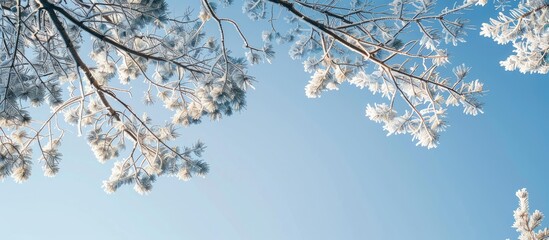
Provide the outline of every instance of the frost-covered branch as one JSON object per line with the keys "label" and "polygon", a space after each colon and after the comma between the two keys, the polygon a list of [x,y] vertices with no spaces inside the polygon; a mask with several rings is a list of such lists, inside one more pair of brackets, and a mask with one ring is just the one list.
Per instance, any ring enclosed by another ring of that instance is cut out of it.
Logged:
{"label": "frost-covered branch", "polygon": [[528,0],[519,2],[516,8],[509,10],[509,13],[500,12],[497,19],[490,19],[490,23],[483,23],[480,35],[491,38],[499,44],[503,44],[512,43],[514,48],[514,54],[509,56],[506,60],[499,62],[508,71],[518,70],[522,73],[534,73],[545,74],[549,73],[549,1],[543,0]]}
{"label": "frost-covered branch", "polygon": [[[303,65],[306,71],[313,75],[305,89],[306,95],[311,98],[320,97],[323,91],[339,89],[339,85],[347,82],[360,88],[366,88],[375,94],[379,93],[387,99],[387,103],[368,105],[365,113],[371,120],[381,123],[389,135],[407,133],[420,145],[429,148],[437,147],[440,132],[447,128],[446,117],[447,107],[462,105],[466,114],[476,115],[482,112],[482,105],[478,98],[483,92],[483,85],[479,80],[465,81],[470,69],[461,65],[455,66],[453,81],[440,67],[449,64],[447,51],[442,42],[455,45],[464,41],[467,20],[456,15],[476,4],[485,4],[485,1],[467,1],[436,11],[435,1],[419,0],[400,0],[388,1],[388,5],[367,1],[248,0],[244,4],[243,10],[253,19],[267,19],[271,22],[282,13],[287,13],[286,20],[295,26],[284,32],[273,24],[272,30],[263,32],[263,38],[268,44],[272,41],[293,43],[289,55],[295,59],[304,59]],[[280,7],[276,12],[271,7]]]}
{"label": "frost-covered branch", "polygon": [[[0,0],[0,172],[0,178],[11,176],[19,183],[30,177],[34,148],[47,176],[56,175],[62,155],[58,148],[73,125],[79,135],[87,130],[87,140],[96,158],[101,162],[117,159],[111,175],[102,185],[107,192],[113,192],[124,184],[133,184],[136,191],[147,194],[157,176],[170,175],[186,180],[195,175],[206,175],[209,166],[200,158],[205,147],[201,142],[187,148],[180,145],[182,138],[176,131],[177,127],[200,123],[204,116],[216,120],[245,108],[247,91],[255,79],[247,73],[248,65],[273,60],[273,43],[290,43],[290,57],[303,60],[304,70],[312,75],[305,89],[306,96],[317,99],[327,90],[337,90],[346,83],[382,96],[382,102],[366,104],[366,116],[382,125],[388,134],[409,134],[418,145],[429,148],[438,146],[440,133],[448,127],[446,119],[448,107],[461,106],[465,114],[476,115],[483,112],[479,98],[484,92],[482,81],[469,79],[470,68],[459,64],[445,70],[449,63],[449,54],[445,46],[464,42],[469,22],[458,15],[474,6],[486,4],[487,0],[466,0],[444,7],[431,0],[352,1],[298,0],[244,0],[242,10],[253,20],[265,19],[268,24],[262,35],[263,45],[255,47],[240,22],[217,12],[217,3],[228,6],[233,0],[202,0],[193,2],[201,10],[195,14],[191,9],[169,11],[165,0]],[[517,25],[513,31],[523,33],[531,30],[521,24],[533,17],[547,19],[547,5],[542,1],[525,1],[525,8],[489,31],[493,38]],[[547,66],[547,30],[536,25],[526,37],[526,44],[518,44],[527,50],[528,64],[529,69],[544,70]],[[171,121],[154,123],[142,107],[131,104],[133,96],[142,96],[145,105],[160,104],[173,113]],[[226,43],[231,30],[243,41],[245,58],[234,57]],[[46,102],[52,113],[44,118],[36,109]],[[204,30],[217,29],[208,36]]]}
{"label": "frost-covered branch", "polygon": [[544,216],[539,210],[535,210],[532,214],[529,213],[528,194],[527,190],[524,188],[517,191],[516,195],[519,199],[519,207],[515,210],[513,215],[515,220],[512,227],[516,229],[516,231],[520,233],[519,240],[542,240],[549,239],[549,229],[547,228],[540,229],[536,231],[540,226]]}
{"label": "frost-covered branch", "polygon": [[[124,184],[134,184],[134,189],[141,194],[149,192],[156,177],[165,175],[187,180],[194,175],[203,176],[208,172],[209,166],[200,158],[205,147],[201,141],[187,148],[172,144],[176,139],[180,142],[176,127],[199,123],[205,115],[215,120],[245,107],[245,94],[254,79],[247,74],[247,64],[244,59],[232,57],[213,37],[207,37],[203,29],[204,23],[189,11],[179,13],[183,16],[175,18],[168,15],[167,4],[161,0],[120,0],[86,1],[21,0],[16,2],[1,0],[0,96],[0,179],[11,175],[18,183],[27,180],[31,173],[32,150],[37,148],[46,176],[54,176],[58,171],[62,154],[58,151],[68,127],[58,119],[77,127],[78,131],[88,130],[87,140],[93,153],[100,162],[117,159],[111,175],[103,184],[105,191],[113,192]],[[143,91],[144,103],[151,104],[159,101],[174,114],[170,122],[155,125],[145,112],[130,103],[136,91]],[[46,101],[52,110],[50,117],[40,121],[40,115],[28,109],[41,106]],[[91,48],[90,61],[83,57],[82,48]],[[142,77],[143,85],[133,80]],[[62,86],[66,86],[68,91],[63,93]]]}

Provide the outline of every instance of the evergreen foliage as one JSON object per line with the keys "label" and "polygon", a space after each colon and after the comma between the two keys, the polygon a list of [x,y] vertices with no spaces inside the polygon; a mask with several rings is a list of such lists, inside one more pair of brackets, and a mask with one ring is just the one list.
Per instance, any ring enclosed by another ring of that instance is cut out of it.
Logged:
{"label": "evergreen foliage", "polygon": [[[217,7],[235,4],[232,0],[200,0],[200,12],[189,10],[169,11],[165,0],[0,0],[0,179],[11,175],[17,183],[25,181],[31,174],[33,151],[38,154],[45,176],[53,176],[58,172],[62,153],[58,152],[67,128],[60,119],[76,128],[78,135],[86,134],[88,144],[99,162],[115,161],[110,178],[102,184],[109,194],[125,184],[133,184],[136,191],[142,194],[148,193],[157,177],[165,175],[187,180],[193,176],[204,176],[210,168],[200,157],[206,146],[200,142],[186,147],[173,143],[182,140],[175,128],[200,123],[205,116],[216,121],[246,107],[246,91],[253,87],[254,78],[247,73],[249,65],[271,61],[275,55],[273,44],[290,43],[289,56],[303,62],[304,70],[312,75],[304,91],[308,98],[318,98],[326,91],[339,89],[340,85],[346,83],[382,96],[382,103],[366,104],[365,115],[381,125],[388,134],[409,134],[417,145],[433,149],[439,142],[439,136],[447,127],[446,114],[449,107],[462,106],[464,114],[475,115],[483,112],[480,97],[484,91],[482,81],[469,79],[470,68],[460,64],[453,66],[453,72],[441,71],[441,67],[450,65],[446,46],[464,42],[470,25],[458,14],[475,5],[485,5],[487,0],[468,0],[440,8],[435,0],[394,0],[387,4],[365,1],[244,0],[242,11],[253,20],[270,22],[262,33],[263,47],[252,46],[237,21],[218,14]],[[544,73],[548,71],[548,55],[547,0],[527,0],[519,3],[509,16],[501,14],[498,18],[483,26],[482,34],[493,38],[499,43],[514,42],[516,54],[501,63],[509,70]],[[144,105],[161,104],[174,115],[168,123],[158,124],[131,102],[134,95],[143,95]],[[227,25],[241,37],[246,53],[241,57],[232,55],[225,43]],[[35,108],[47,104],[51,110],[50,116],[45,118]],[[205,32],[215,26],[219,31],[211,35]],[[91,49],[90,53],[81,51],[84,46]],[[508,1],[499,1],[503,10]],[[142,93],[134,89],[146,89]]]}

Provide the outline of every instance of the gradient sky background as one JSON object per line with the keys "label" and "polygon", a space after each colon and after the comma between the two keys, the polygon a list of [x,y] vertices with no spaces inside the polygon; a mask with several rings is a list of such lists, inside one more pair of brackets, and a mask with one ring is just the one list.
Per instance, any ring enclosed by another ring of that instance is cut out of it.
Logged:
{"label": "gradient sky background", "polygon": [[[488,92],[484,98],[485,114],[475,117],[463,115],[457,108],[450,111],[449,119],[451,126],[442,136],[440,147],[430,150],[416,147],[408,135],[386,137],[381,127],[364,116],[365,104],[378,101],[379,97],[347,85],[338,91],[327,92],[319,99],[306,99],[303,89],[310,76],[303,71],[302,63],[288,59],[287,46],[281,47],[273,64],[265,64],[252,67],[250,72],[258,78],[255,90],[249,93],[247,110],[218,122],[208,122],[180,130],[185,145],[201,138],[208,146],[204,159],[211,164],[211,172],[205,179],[196,178],[184,183],[174,178],[159,178],[149,196],[139,196],[129,185],[109,196],[101,188],[101,181],[109,176],[112,162],[102,165],[96,161],[83,138],[67,137],[62,148],[64,156],[59,176],[50,179],[41,175],[39,164],[35,164],[33,175],[29,181],[20,185],[8,178],[0,186],[0,221],[1,239],[17,240],[36,239],[80,240],[117,239],[191,239],[195,240],[280,239],[290,240],[367,239],[394,240],[399,239],[444,240],[483,239],[516,239],[517,235],[511,227],[513,220],[512,213],[517,205],[516,190],[525,186],[530,192],[530,207],[549,214],[549,189],[548,184],[549,154],[549,80],[547,75],[523,75],[517,72],[506,72],[497,63],[511,53],[511,47],[498,45],[490,39],[478,36],[478,30],[472,30],[466,44],[451,49],[453,64],[464,63],[472,67],[471,77],[482,79]],[[466,13],[477,27],[495,13],[491,5]],[[243,24],[250,38],[260,39],[258,25],[245,20]],[[237,2],[230,14],[240,14],[240,6]]]}

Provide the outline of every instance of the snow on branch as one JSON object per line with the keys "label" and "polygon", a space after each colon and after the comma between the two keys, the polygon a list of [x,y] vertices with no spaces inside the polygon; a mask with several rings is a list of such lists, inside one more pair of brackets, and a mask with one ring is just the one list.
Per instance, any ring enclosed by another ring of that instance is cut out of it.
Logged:
{"label": "snow on branch", "polygon": [[512,43],[514,50],[514,54],[509,56],[506,60],[499,62],[508,71],[518,70],[522,73],[534,73],[545,74],[549,73],[549,1],[543,0],[527,0],[519,2],[517,7],[510,10],[506,13],[500,11],[497,19],[490,19],[490,23],[483,23],[480,35],[491,38],[499,44],[503,44]]}
{"label": "snow on branch", "polygon": [[[462,105],[464,113],[471,115],[482,113],[482,104],[478,99],[484,91],[482,82],[475,80],[466,80],[470,69],[460,65],[455,67],[455,76],[448,76],[444,70],[440,71],[441,67],[449,64],[449,55],[445,43],[454,45],[465,41],[466,31],[469,27],[467,19],[459,18],[460,13],[476,4],[484,5],[486,1],[468,1],[438,10],[435,5],[436,1],[418,0],[395,0],[386,5],[369,1],[330,1],[246,0],[242,9],[253,19],[265,19],[272,23],[271,28],[263,33],[264,42],[289,42],[293,44],[289,52],[290,56],[295,59],[302,59],[305,71],[310,72],[312,76],[304,91],[309,98],[319,98],[324,91],[337,90],[341,84],[347,82],[360,88],[369,89],[373,94],[380,93],[387,103],[368,105],[365,114],[372,120],[382,124],[388,135],[405,133],[411,135],[418,145],[432,149],[438,145],[440,132],[444,131],[448,125],[446,119],[447,107]],[[286,13],[286,21],[294,26],[287,31],[279,30],[276,21],[282,13]],[[280,7],[275,12],[270,6]]]}
{"label": "snow on branch", "polygon": [[525,187],[517,191],[516,194],[519,200],[519,207],[515,210],[513,215],[515,220],[512,226],[516,231],[520,233],[518,240],[544,240],[549,238],[549,229],[547,228],[540,229],[536,231],[540,226],[544,216],[539,210],[535,210],[531,215],[529,212],[528,193]]}
{"label": "snow on branch", "polygon": [[[204,28],[205,23],[188,11],[178,12],[182,17],[171,17],[168,13],[168,4],[162,0],[119,0],[85,1],[19,0],[15,1],[0,1],[0,121],[0,179],[11,175],[17,183],[27,180],[31,174],[33,150],[37,150],[46,176],[54,176],[58,171],[62,155],[59,150],[67,126],[60,119],[77,128],[78,134],[87,131],[87,141],[96,158],[102,163],[116,159],[111,176],[103,184],[104,191],[112,193],[125,184],[133,184],[136,191],[142,194],[148,193],[157,177],[165,175],[187,180],[193,176],[204,176],[210,168],[201,158],[205,145],[201,142],[185,147],[174,144],[174,140],[181,141],[176,127],[199,123],[204,116],[215,120],[243,109],[246,103],[245,96],[254,79],[248,73],[245,59],[233,57],[215,37],[206,35]],[[142,95],[145,104],[161,103],[174,114],[170,122],[155,125],[147,114],[130,105],[133,94]],[[34,119],[42,116],[32,109],[46,103],[51,108],[51,116],[45,119]],[[91,48],[89,61],[79,49]],[[143,83],[133,81],[139,78],[143,79]]]}

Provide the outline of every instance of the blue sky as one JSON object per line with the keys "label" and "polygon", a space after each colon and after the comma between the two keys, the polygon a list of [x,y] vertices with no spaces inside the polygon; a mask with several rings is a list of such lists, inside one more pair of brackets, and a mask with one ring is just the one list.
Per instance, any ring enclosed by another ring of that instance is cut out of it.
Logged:
{"label": "blue sky", "polygon": [[[183,183],[175,178],[160,178],[149,196],[139,196],[129,186],[109,196],[101,188],[101,181],[109,176],[112,162],[101,166],[94,158],[83,138],[69,136],[63,144],[63,160],[60,174],[54,178],[43,177],[37,163],[31,180],[20,185],[7,178],[2,185],[0,228],[4,239],[191,239],[195,240],[234,239],[316,239],[423,239],[516,239],[517,235],[511,227],[517,202],[514,192],[524,186],[530,191],[530,207],[549,213],[549,190],[546,170],[549,166],[549,106],[549,83],[547,75],[524,75],[517,72],[506,72],[497,64],[510,53],[511,47],[497,45],[492,40],[478,36],[478,31],[472,30],[466,44],[451,49],[453,64],[464,63],[472,67],[471,77],[482,79],[488,92],[482,99],[485,103],[485,114],[473,117],[462,114],[460,108],[450,111],[450,128],[442,135],[440,147],[430,150],[416,147],[408,135],[386,137],[381,127],[364,116],[364,106],[379,99],[367,92],[346,85],[338,91],[327,92],[319,99],[306,99],[303,89],[310,76],[303,72],[301,62],[289,60],[285,46],[279,48],[275,63],[253,66],[250,71],[257,79],[256,90],[249,92],[247,110],[218,122],[207,122],[180,130],[185,145],[201,138],[208,146],[203,158],[211,164],[211,172],[205,179],[196,178]],[[478,7],[466,14],[476,26],[495,14],[491,5],[483,8]],[[250,36],[259,39],[257,24],[250,24]]]}

